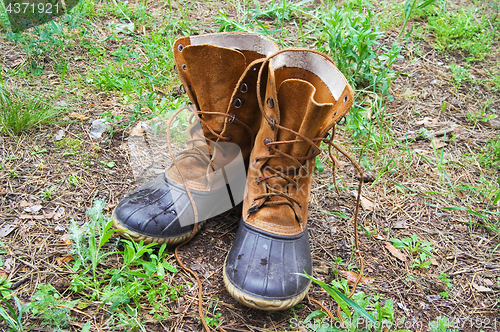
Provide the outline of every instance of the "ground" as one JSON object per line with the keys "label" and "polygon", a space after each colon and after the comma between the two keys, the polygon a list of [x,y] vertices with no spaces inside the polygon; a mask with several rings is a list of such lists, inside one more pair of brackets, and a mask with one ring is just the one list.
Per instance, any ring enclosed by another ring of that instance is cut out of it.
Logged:
{"label": "ground", "polygon": [[[3,130],[0,140],[0,227],[2,292],[12,306],[14,293],[24,305],[42,300],[35,293],[46,283],[56,289],[54,311],[67,309],[68,324],[47,323],[39,311],[27,311],[20,321],[25,330],[40,331],[62,330],[77,331],[90,327],[90,331],[202,331],[197,309],[197,285],[190,274],[180,268],[169,247],[165,260],[179,270],[164,277],[163,282],[180,287],[180,293],[162,302],[165,319],[155,319],[145,293],[115,308],[96,294],[106,289],[107,271],[123,265],[123,254],[113,254],[99,261],[96,270],[104,279],[93,295],[90,287],[77,291],[71,287],[84,272],[74,265],[77,258],[70,225],[72,220],[82,228],[90,221],[87,212],[97,199],[105,201],[104,213],[110,214],[120,199],[140,184],[131,169],[128,139],[133,124],[160,112],[168,112],[185,102],[179,91],[168,43],[187,33],[215,32],[237,22],[262,29],[246,16],[258,5],[248,2],[130,2],[122,4],[84,1],[79,15],[73,14],[75,25],[71,29],[67,19],[63,34],[45,34],[31,30],[16,35],[9,32],[4,22],[0,41],[3,89],[43,94],[62,113],[47,124],[37,125],[17,135]],[[434,17],[423,9],[414,10],[402,36],[404,3],[353,1],[335,5],[361,13],[382,13],[373,22],[386,32],[379,41],[389,49],[397,41],[401,47],[400,56],[393,62],[388,90],[371,90],[364,80],[356,81],[357,105],[346,122],[337,127],[335,140],[350,152],[366,171],[358,230],[365,277],[356,288],[371,298],[363,307],[373,313],[378,303],[388,310],[387,319],[400,325],[380,330],[429,331],[438,317],[447,317],[461,331],[498,331],[500,327],[500,241],[498,164],[500,127],[495,117],[500,111],[499,95],[498,8],[468,1],[451,1],[446,4],[448,11],[458,13],[463,8],[475,8],[473,22],[486,21],[481,34],[491,26],[493,39],[478,42],[490,47],[471,57],[472,51],[439,46],[439,31],[429,27]],[[304,319],[320,307],[307,298],[297,307],[281,312],[262,312],[239,305],[225,290],[222,275],[223,262],[237,230],[241,212],[241,205],[207,222],[199,233],[178,251],[182,261],[202,278],[203,306],[212,328],[230,331],[307,331]],[[356,277],[361,266],[354,248],[354,192],[358,182],[353,166],[343,157],[335,174],[341,193],[335,191],[326,152],[315,172],[309,208],[309,229],[315,278],[341,287],[341,283]],[[331,52],[313,33],[312,9],[300,11],[302,4],[286,11],[262,1],[259,10],[271,7],[273,15],[286,14],[285,29],[273,35],[280,45],[314,47]],[[336,313],[337,302],[316,284],[308,294]],[[91,122],[103,118],[110,125],[101,138],[89,138]],[[271,15],[260,20],[269,31],[280,27],[280,20]],[[125,249],[114,237],[102,248],[108,251]],[[330,9],[333,4],[316,1],[307,5]],[[2,314],[1,330],[13,328]],[[418,246],[432,246],[427,256]],[[396,240],[412,239],[405,247]],[[55,138],[62,130],[64,138]]]}

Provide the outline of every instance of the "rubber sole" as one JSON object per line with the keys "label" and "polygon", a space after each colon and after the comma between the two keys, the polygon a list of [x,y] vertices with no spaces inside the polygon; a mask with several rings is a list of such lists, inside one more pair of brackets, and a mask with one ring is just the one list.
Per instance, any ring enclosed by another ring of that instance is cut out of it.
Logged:
{"label": "rubber sole", "polygon": [[255,309],[267,311],[280,311],[288,309],[296,305],[302,301],[307,294],[311,285],[309,282],[309,286],[303,292],[292,298],[284,300],[270,300],[261,298],[245,293],[232,284],[226,274],[225,268],[226,264],[224,262],[223,274],[223,278],[226,289],[235,300],[244,305]]}
{"label": "rubber sole", "polygon": [[[119,230],[115,232],[121,235],[128,234],[133,240],[137,242],[142,241],[147,244],[154,243],[172,245],[179,244],[187,240],[191,236],[192,232],[187,233],[183,235],[176,237],[165,238],[161,237],[154,237],[140,234],[127,228],[127,226],[122,224],[116,217],[114,210],[112,216],[113,224],[114,228]],[[204,221],[198,222],[196,232],[198,232],[206,221],[205,219]]]}

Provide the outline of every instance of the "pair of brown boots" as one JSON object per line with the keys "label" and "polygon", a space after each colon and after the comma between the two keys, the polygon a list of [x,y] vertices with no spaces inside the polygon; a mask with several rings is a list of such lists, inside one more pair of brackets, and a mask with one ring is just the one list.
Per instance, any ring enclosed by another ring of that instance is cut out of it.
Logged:
{"label": "pair of brown boots", "polygon": [[174,44],[174,56],[179,75],[195,110],[195,116],[201,125],[188,127],[188,149],[178,153],[173,166],[166,170],[165,174],[132,192],[119,203],[113,214],[115,225],[137,240],[171,244],[181,243],[191,236],[195,223],[198,230],[206,219],[221,213],[243,201],[242,219],[232,247],[225,261],[223,278],[228,291],[240,303],[262,310],[284,310],[297,304],[306,296],[311,281],[298,274],[305,272],[312,274],[312,263],[307,229],[308,203],[316,157],[321,152],[320,143],[329,140],[329,131],[350,109],[353,99],[353,90],[329,58],[318,52],[305,49],[292,49],[280,50],[275,43],[260,35],[244,33],[220,33],[181,38]]}

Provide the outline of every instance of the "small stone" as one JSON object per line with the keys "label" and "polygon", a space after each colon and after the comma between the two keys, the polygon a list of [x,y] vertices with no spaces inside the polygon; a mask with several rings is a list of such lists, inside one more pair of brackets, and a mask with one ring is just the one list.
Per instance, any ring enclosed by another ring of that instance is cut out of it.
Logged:
{"label": "small stone", "polygon": [[64,130],[60,129],[56,135],[55,135],[54,139],[57,141],[63,140],[62,139],[65,135]]}
{"label": "small stone", "polygon": [[102,134],[107,130],[109,126],[102,120],[100,119],[96,120],[95,119],[92,123],[89,135],[91,139],[101,138]]}
{"label": "small stone", "polygon": [[58,278],[53,284],[54,288],[60,292],[62,292],[64,291],[71,285],[68,279],[66,278]]}

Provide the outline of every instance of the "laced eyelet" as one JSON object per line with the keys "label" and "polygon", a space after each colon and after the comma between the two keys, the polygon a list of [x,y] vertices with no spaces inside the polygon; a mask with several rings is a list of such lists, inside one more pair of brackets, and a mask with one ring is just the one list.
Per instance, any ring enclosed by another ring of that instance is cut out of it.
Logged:
{"label": "laced eyelet", "polygon": [[233,137],[231,136],[226,137],[229,139],[226,141],[231,142],[233,141]]}
{"label": "laced eyelet", "polygon": [[269,97],[266,102],[267,106],[270,108],[274,108],[274,102],[273,98]]}
{"label": "laced eyelet", "polygon": [[348,95],[345,95],[344,98],[344,102],[345,104],[348,100]]}
{"label": "laced eyelet", "polygon": [[246,83],[242,83],[240,86],[240,92],[243,93],[247,93],[248,91],[248,85]]}
{"label": "laced eyelet", "polygon": [[264,143],[266,146],[271,143],[271,140],[266,138],[265,140],[264,138]]}
{"label": "laced eyelet", "polygon": [[337,125],[341,125],[340,126],[345,124],[346,123],[346,119],[345,116],[341,118],[337,123]]}
{"label": "laced eyelet", "polygon": [[327,132],[324,137],[326,139],[329,141],[331,141],[332,137],[331,138],[331,133],[329,132]]}
{"label": "laced eyelet", "polygon": [[270,119],[271,122],[269,124],[272,130],[273,130],[275,129],[276,121],[275,119],[271,118]]}
{"label": "laced eyelet", "polygon": [[228,120],[227,122],[229,123],[233,123],[236,118],[236,115],[235,114],[231,114],[231,116]]}
{"label": "laced eyelet", "polygon": [[184,64],[183,63],[182,68],[185,72],[187,69],[187,68],[186,64]]}
{"label": "laced eyelet", "polygon": [[184,84],[181,84],[179,87],[179,89],[181,93],[181,94],[185,94],[186,92],[186,90]]}
{"label": "laced eyelet", "polygon": [[184,45],[183,44],[179,44],[178,47],[178,51],[181,52],[183,51],[184,47]]}
{"label": "laced eyelet", "polygon": [[233,102],[233,106],[236,108],[240,108],[244,103],[244,101],[243,100],[239,98],[235,98]]}

